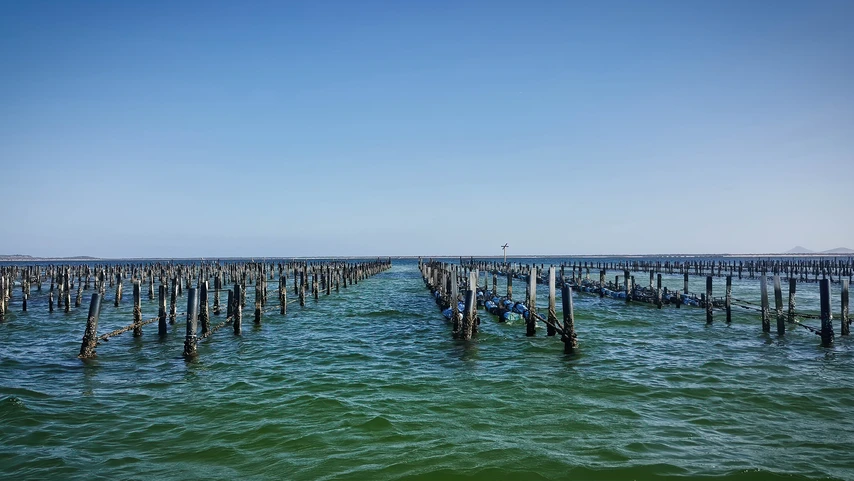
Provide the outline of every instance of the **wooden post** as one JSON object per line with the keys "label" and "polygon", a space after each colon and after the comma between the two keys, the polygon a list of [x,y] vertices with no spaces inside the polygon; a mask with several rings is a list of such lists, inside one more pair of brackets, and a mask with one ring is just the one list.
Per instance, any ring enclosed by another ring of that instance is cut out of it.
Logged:
{"label": "wooden post", "polygon": [[831,301],[830,279],[821,279],[819,282],[820,291],[821,323],[821,329],[820,334],[822,342],[822,346],[828,347],[833,343],[834,335],[832,324]]}
{"label": "wooden post", "polygon": [[627,304],[631,300],[632,294],[632,279],[629,273],[629,270],[625,269],[624,272],[624,279],[626,299]]}
{"label": "wooden post", "polygon": [[726,292],[725,296],[726,322],[727,324],[731,323],[732,318],[731,316],[732,286],[732,275],[726,275]]}
{"label": "wooden post", "polygon": [[786,323],[783,314],[783,306],[781,284],[780,274],[778,273],[773,275],[775,302],[775,308],[777,320],[777,327],[778,335],[785,335]]}
{"label": "wooden post", "polygon": [[526,336],[534,336],[536,329],[536,319],[534,315],[536,312],[536,294],[537,286],[536,282],[537,274],[537,269],[536,265],[532,265],[529,272],[528,279],[529,283],[528,288],[528,299],[527,301],[529,312],[528,318],[526,324]]}
{"label": "wooden post", "polygon": [[[261,325],[262,305],[262,292],[260,287],[256,282],[255,291],[255,302],[254,321],[256,325]],[[315,298],[317,298],[317,286],[315,281]]]}
{"label": "wooden post", "polygon": [[187,309],[186,334],[183,355],[186,357],[194,357],[197,353],[197,328],[198,306],[198,290],[194,287],[190,287],[187,292]]}
{"label": "wooden post", "polygon": [[841,279],[841,335],[846,336],[850,334],[849,315],[849,279]]}
{"label": "wooden post", "polygon": [[234,305],[232,309],[234,317],[233,323],[234,331],[234,335],[240,335],[242,326],[242,309],[241,302],[243,290],[240,283],[236,283],[234,287]]}
{"label": "wooden post", "polygon": [[562,341],[564,342],[564,349],[566,353],[570,353],[577,349],[577,336],[574,327],[574,318],[572,296],[572,289],[565,283],[562,288],[563,327]]}
{"label": "wooden post", "polygon": [[220,291],[222,288],[222,279],[219,273],[214,277],[214,298],[213,305],[214,315],[220,315],[221,311],[220,302]]}
{"label": "wooden post", "polygon": [[656,304],[659,309],[661,309],[663,304],[662,295],[662,274],[658,272],[656,283]]}
{"label": "wooden post", "polygon": [[549,297],[548,304],[548,311],[547,336],[554,336],[556,333],[555,326],[558,322],[556,315],[556,288],[555,269],[552,265],[549,269],[549,289],[548,293]]}
{"label": "wooden post", "polygon": [[177,300],[178,290],[180,289],[180,285],[177,277],[173,277],[172,284],[172,289],[170,293],[170,324],[175,324],[177,315]]}
{"label": "wooden post", "polygon": [[280,315],[285,315],[287,308],[287,294],[286,287],[287,289],[285,277],[280,275],[279,286]]}
{"label": "wooden post", "polygon": [[211,330],[208,303],[208,281],[204,281],[200,284],[199,307],[199,319],[201,326],[203,336],[210,336]]}
{"label": "wooden post", "polygon": [[158,295],[159,307],[158,316],[159,320],[158,327],[158,334],[161,338],[167,335],[167,320],[166,297],[166,286],[160,283],[158,290]]}
{"label": "wooden post", "polygon": [[96,356],[95,350],[98,342],[97,329],[98,321],[100,312],[101,296],[95,292],[92,297],[90,304],[86,328],[83,338],[80,352],[78,357],[82,359],[88,359]]}
{"label": "wooden post", "polygon": [[227,318],[232,318],[234,314],[234,302],[233,291],[230,289],[227,294],[227,301],[226,305],[227,311]]}
{"label": "wooden post", "polygon": [[712,294],[713,280],[713,276],[707,276],[706,279],[705,307],[706,315],[706,320],[707,324],[711,324],[713,321],[713,298]]}
{"label": "wooden post", "polygon": [[606,272],[604,269],[600,270],[600,276],[599,281],[600,285],[599,292],[599,297],[602,298],[604,297],[605,289],[605,280]]}
{"label": "wooden post", "polygon": [[465,341],[471,339],[474,322],[474,318],[473,318],[475,298],[474,297],[474,291],[467,288],[465,298],[465,305],[462,326],[462,337]]}
{"label": "wooden post", "polygon": [[133,303],[134,301],[133,315],[134,323],[133,336],[138,337],[142,336],[142,329],[141,322],[142,324],[141,301],[141,287],[139,281],[133,281]]}
{"label": "wooden post", "polygon": [[687,272],[683,274],[683,294],[687,296],[689,293],[689,276]]}
{"label": "wooden post", "polygon": [[762,328],[763,332],[770,332],[769,305],[767,287],[767,276],[763,273],[760,278],[761,300],[761,312]]}
{"label": "wooden post", "polygon": [[116,282],[115,301],[114,303],[115,307],[119,307],[122,296],[122,277],[120,273],[116,275]]}
{"label": "wooden post", "polygon": [[461,326],[459,316],[460,313],[459,308],[459,295],[458,274],[455,265],[450,267],[449,277],[450,281],[449,302],[451,310],[452,330],[454,337],[459,337],[461,333]]}
{"label": "wooden post", "polygon": [[508,300],[512,300],[512,282],[513,276],[512,271],[513,270],[508,268],[507,273],[507,283],[506,296]]}
{"label": "wooden post", "polygon": [[797,279],[793,277],[789,277],[788,314],[788,322],[795,322],[795,316],[794,312],[795,308],[795,297],[796,291]]}

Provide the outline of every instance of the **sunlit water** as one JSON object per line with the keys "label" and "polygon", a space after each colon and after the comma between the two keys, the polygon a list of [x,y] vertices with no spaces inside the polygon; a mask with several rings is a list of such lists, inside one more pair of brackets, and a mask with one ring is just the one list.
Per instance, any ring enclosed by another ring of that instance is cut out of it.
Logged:
{"label": "sunlit water", "polygon": [[[483,311],[481,331],[472,342],[457,342],[423,284],[414,261],[396,261],[393,269],[301,308],[292,303],[286,318],[270,312],[256,328],[247,308],[242,337],[225,328],[199,345],[199,358],[188,363],[181,356],[185,327],[179,321],[164,340],[158,339],[156,323],[145,327],[142,339],[127,333],[99,346],[97,360],[84,363],[76,358],[85,324],[85,309],[49,314],[42,294],[31,300],[29,313],[21,313],[18,292],[9,317],[0,326],[0,478],[7,479],[552,479],[645,479],[668,478],[760,479],[854,478],[854,340],[838,336],[832,348],[821,348],[817,335],[793,325],[784,337],[763,333],[756,313],[736,310],[733,324],[726,325],[720,312],[708,327],[702,309],[640,306],[576,293],[575,311],[580,353],[565,356],[559,338],[547,337],[543,326],[529,339],[522,323],[501,324]],[[127,285],[124,304],[116,310],[109,292],[101,316],[100,333],[128,324],[132,315]],[[817,284],[798,284],[798,310],[817,310]],[[734,296],[759,301],[758,281],[735,281]],[[143,291],[144,318],[154,317],[157,307]],[[665,276],[665,285],[680,290],[682,278]],[[705,280],[692,277],[692,289],[700,293]],[[545,289],[540,285],[540,306],[546,306]],[[520,298],[525,284],[513,286]],[[715,279],[717,296],[724,281]]]}

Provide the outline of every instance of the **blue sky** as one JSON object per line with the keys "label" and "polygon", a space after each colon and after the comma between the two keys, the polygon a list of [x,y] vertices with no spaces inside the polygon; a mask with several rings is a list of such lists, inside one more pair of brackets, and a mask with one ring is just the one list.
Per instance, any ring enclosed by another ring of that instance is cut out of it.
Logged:
{"label": "blue sky", "polygon": [[504,241],[515,254],[692,253],[782,252],[797,244],[818,250],[854,245],[854,28],[854,2],[496,2],[4,2],[0,3],[0,213],[0,254],[127,256],[240,256],[498,254]]}

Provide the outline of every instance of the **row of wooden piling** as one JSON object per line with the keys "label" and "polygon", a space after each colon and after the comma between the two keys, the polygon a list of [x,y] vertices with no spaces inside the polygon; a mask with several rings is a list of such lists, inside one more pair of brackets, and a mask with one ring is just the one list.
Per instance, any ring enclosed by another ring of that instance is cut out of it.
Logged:
{"label": "row of wooden piling", "polygon": [[[481,320],[476,310],[476,299],[479,291],[484,297],[491,296],[499,297],[496,291],[496,276],[493,272],[493,288],[490,292],[486,283],[482,289],[478,286],[479,272],[475,269],[470,270],[462,266],[419,258],[419,268],[422,278],[441,309],[452,309],[451,318],[453,325],[453,337],[469,341],[476,332]],[[529,278],[525,305],[527,305],[526,336],[535,336],[538,321],[546,324],[548,336],[561,335],[565,352],[571,353],[579,347],[575,330],[572,296],[572,289],[568,284],[564,284],[561,290],[563,314],[562,321],[558,319],[556,311],[556,275],[554,266],[549,268],[547,276],[549,298],[546,317],[537,314],[536,298],[537,284],[536,267],[534,266]],[[506,299],[512,300],[512,276],[508,276]],[[463,312],[459,313],[460,292],[463,292],[462,298],[464,307]]]}
{"label": "row of wooden piling", "polygon": [[[768,276],[759,276],[761,294],[759,304],[732,297],[732,275],[726,275],[725,296],[719,297],[713,296],[713,275],[706,275],[704,293],[695,294],[688,291],[688,273],[682,273],[684,290],[672,292],[662,285],[662,272],[649,271],[649,287],[639,286],[629,269],[623,269],[622,283],[618,274],[612,283],[606,279],[606,269],[599,269],[599,282],[590,278],[589,271],[582,266],[561,264],[558,286],[605,297],[607,293],[619,292],[626,303],[648,303],[660,307],[670,304],[680,307],[686,303],[705,309],[707,323],[713,323],[714,311],[719,309],[725,311],[727,324],[732,321],[732,307],[757,310],[760,315],[763,332],[771,332],[771,326],[767,282]],[[782,275],[778,273],[772,276],[777,320],[777,331],[780,336],[785,334],[787,324],[794,324],[805,328],[820,336],[823,345],[828,346],[833,342],[834,336],[832,321],[830,278],[819,279],[820,311],[818,315],[795,311],[795,296],[798,280],[793,277],[789,278],[788,313],[783,315]],[[534,264],[512,264],[493,262],[476,262],[472,260],[452,269],[459,269],[464,277],[482,267],[493,276],[493,286],[490,292],[485,278],[483,291],[497,295],[497,275],[507,275],[507,292],[505,298],[512,298],[512,281],[514,277],[529,280],[527,300],[533,314],[528,320],[537,318],[535,308],[535,297],[531,300],[531,292],[535,292],[537,282],[552,285],[556,266],[549,266],[547,275]],[[849,279],[839,279],[841,286],[840,319],[841,335],[848,335],[850,331],[849,302]],[[817,319],[821,321],[820,327],[814,327],[801,323],[799,319]]]}
{"label": "row of wooden piling", "polygon": [[[210,336],[219,329],[230,323],[238,336],[241,332],[247,287],[254,284],[255,297],[254,322],[260,324],[264,312],[275,310],[285,316],[289,303],[298,302],[303,308],[309,295],[319,300],[321,293],[331,294],[390,268],[391,260],[387,258],[361,262],[330,261],[320,262],[296,261],[275,263],[265,262],[203,262],[182,264],[170,263],[131,263],[108,265],[51,265],[3,266],[0,270],[0,321],[5,321],[16,281],[21,288],[21,308],[26,312],[32,284],[36,286],[36,292],[41,291],[41,284],[49,279],[51,287],[48,292],[49,310],[53,313],[54,285],[66,312],[70,311],[70,294],[77,280],[78,292],[76,306],[80,305],[83,290],[95,288],[90,300],[86,326],[79,355],[83,359],[94,357],[97,344],[110,338],[132,330],[135,337],[141,336],[143,326],[158,321],[158,336],[166,336],[168,324],[176,324],[178,298],[187,293],[187,326],[184,350],[186,357],[195,355],[197,342]],[[108,287],[115,284],[114,307],[122,303],[124,281],[130,279],[133,297],[132,324],[108,333],[98,335],[98,322]],[[141,302],[143,288],[147,283],[149,299],[154,299],[154,283],[157,278],[158,316],[143,321]],[[226,320],[215,326],[211,326],[209,301],[213,290],[213,316],[221,314],[220,292],[227,291]],[[268,304],[268,282],[273,280],[278,272],[277,306],[274,302]],[[288,301],[288,279],[294,286],[295,300]],[[224,288],[232,283],[233,289]]]}
{"label": "row of wooden piling", "polygon": [[[828,279],[833,283],[838,283],[845,279],[854,280],[854,257],[832,256],[827,258],[822,257],[737,260],[703,260],[697,259],[675,260],[639,260],[625,259],[609,261],[574,260],[560,264],[560,268],[579,272],[586,271],[588,277],[592,271],[607,271],[654,272],[672,275],[682,274],[719,277],[731,276],[740,279],[754,279],[771,274],[780,274],[783,281],[793,279],[799,282],[817,282],[821,279]],[[479,260],[472,258],[465,259],[460,256],[460,264],[483,271],[513,265],[506,262]],[[544,263],[539,268],[544,269]]]}

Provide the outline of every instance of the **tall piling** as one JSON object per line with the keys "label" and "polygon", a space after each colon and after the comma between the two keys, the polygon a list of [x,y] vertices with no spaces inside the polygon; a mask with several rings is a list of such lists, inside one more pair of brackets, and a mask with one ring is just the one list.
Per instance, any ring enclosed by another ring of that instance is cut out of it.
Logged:
{"label": "tall piling", "polygon": [[142,336],[142,328],[141,323],[142,323],[141,300],[141,287],[139,281],[133,281],[133,301],[134,305],[133,310],[133,317],[134,323],[133,336],[138,337]]}
{"label": "tall piling", "polygon": [[90,304],[86,327],[78,357],[82,359],[88,359],[96,356],[95,350],[98,342],[97,329],[100,311],[101,298],[100,294],[96,293],[92,297]]}
{"label": "tall piling", "polygon": [[194,287],[190,287],[187,292],[187,307],[186,330],[186,334],[183,353],[184,357],[191,357],[197,355],[197,328],[198,306],[198,290]]}
{"label": "tall piling", "polygon": [[760,278],[761,302],[761,312],[762,328],[763,332],[770,332],[769,303],[768,299],[767,284],[767,276],[763,274]]}
{"label": "tall piling", "polygon": [[529,292],[527,301],[529,310],[528,317],[526,324],[526,336],[534,336],[536,331],[536,287],[537,269],[536,265],[532,265],[528,277],[529,284],[528,289]]}
{"label": "tall piling", "polygon": [[158,334],[161,338],[167,335],[167,319],[166,296],[166,286],[160,283],[158,290],[158,302],[159,306],[158,315]]}
{"label": "tall piling", "polygon": [[234,287],[234,296],[233,301],[234,305],[232,309],[233,313],[233,326],[235,335],[240,335],[242,331],[242,309],[241,300],[243,297],[243,288],[240,283],[236,283]]}
{"label": "tall piling", "polygon": [[849,279],[841,279],[841,335],[846,336],[850,334],[849,313]]}
{"label": "tall piling", "polygon": [[823,347],[828,347],[833,343],[834,337],[834,333],[832,324],[831,301],[830,279],[819,279],[820,297],[820,311],[821,325],[820,334]]}
{"label": "tall piling", "polygon": [[556,334],[556,330],[554,326],[559,322],[556,316],[556,288],[555,269],[553,266],[549,268],[548,289],[548,312],[547,317],[548,321],[547,326],[547,336],[553,336]]}
{"label": "tall piling", "polygon": [[712,295],[713,289],[713,276],[707,276],[706,279],[705,307],[706,315],[706,320],[707,324],[711,324],[713,321],[713,305],[714,303]]}
{"label": "tall piling", "polygon": [[574,327],[574,317],[572,295],[572,290],[568,284],[564,284],[562,288],[563,329],[562,340],[564,343],[564,351],[569,354],[578,348],[577,337]]}
{"label": "tall piling", "polygon": [[202,336],[206,337],[211,334],[210,318],[209,314],[208,299],[208,281],[204,281],[200,283],[199,296],[199,320],[202,332]]}
{"label": "tall piling", "polygon": [[783,305],[780,274],[779,273],[773,275],[775,302],[775,310],[777,322],[777,329],[778,335],[784,335],[786,328],[786,320],[783,314]]}

